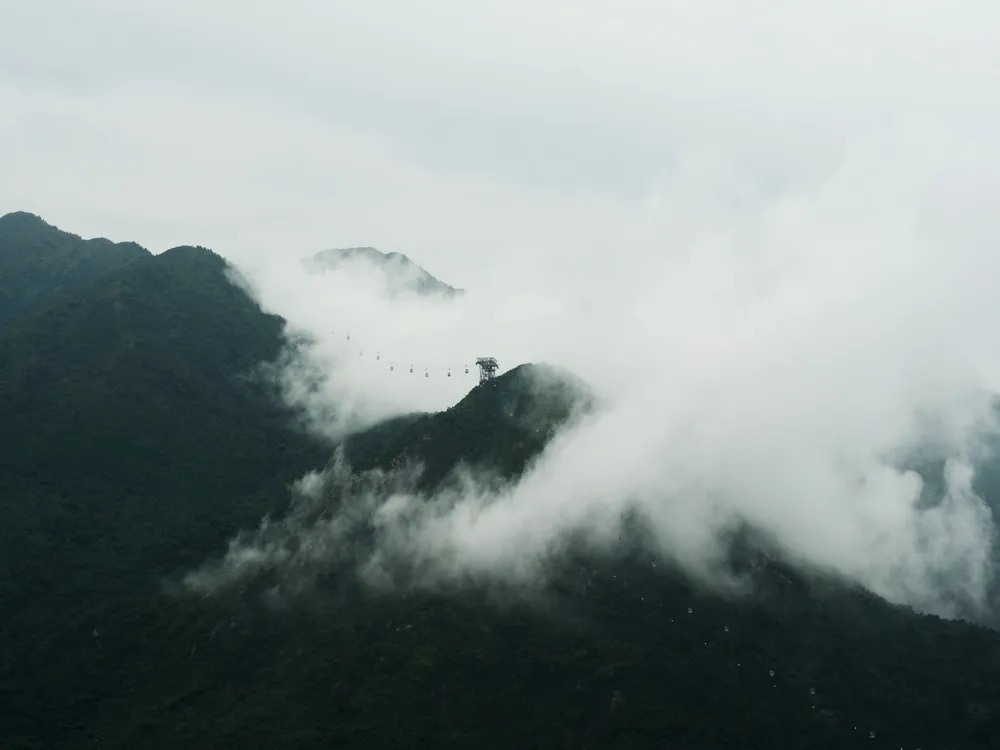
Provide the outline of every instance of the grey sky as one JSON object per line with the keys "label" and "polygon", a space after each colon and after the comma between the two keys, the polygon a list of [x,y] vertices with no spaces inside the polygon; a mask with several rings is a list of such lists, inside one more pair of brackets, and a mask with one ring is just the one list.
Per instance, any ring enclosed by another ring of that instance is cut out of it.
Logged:
{"label": "grey sky", "polygon": [[986,133],[997,124],[996,109],[986,92],[996,89],[998,69],[990,44],[998,13],[990,3],[898,2],[554,2],[357,2],[297,0],[281,3],[187,0],[51,0],[5,4],[0,11],[0,205],[37,212],[72,231],[136,239],[157,251],[185,241],[207,244],[238,260],[280,253],[304,254],[333,245],[370,244],[411,254],[455,285],[470,283],[478,257],[540,239],[556,245],[568,216],[637,205],[674,172],[685,153],[710,153],[746,182],[744,198],[774,195],[832,168],[853,138],[907,117],[931,116]]}

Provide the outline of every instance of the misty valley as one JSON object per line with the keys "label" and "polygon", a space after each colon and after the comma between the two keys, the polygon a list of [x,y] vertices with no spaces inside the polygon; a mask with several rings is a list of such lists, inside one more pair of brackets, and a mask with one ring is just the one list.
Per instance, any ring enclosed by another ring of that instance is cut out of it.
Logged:
{"label": "misty valley", "polygon": [[[1000,510],[1000,439],[988,419],[962,462],[928,439],[856,484],[860,498],[885,475],[918,486],[919,500],[896,508],[908,547],[886,534],[820,549],[844,518],[809,514],[807,492],[774,523],[755,506],[722,514],[712,497],[761,493],[766,447],[746,443],[745,471],[705,486],[690,457],[635,461],[639,440],[627,423],[596,387],[557,365],[502,361],[498,372],[476,366],[476,350],[453,361],[416,362],[365,341],[356,321],[324,320],[324,330],[303,331],[265,306],[241,271],[210,249],[183,245],[155,255],[135,243],[81,238],[23,211],[0,216],[0,745],[4,748],[702,748],[995,748],[1000,740],[1000,593],[991,573],[998,554],[993,514]],[[354,247],[305,259],[301,282],[320,288],[339,273],[356,273],[352,286],[381,289],[387,309],[441,317],[475,293],[442,282],[405,256]],[[451,399],[442,409],[407,409],[402,401],[366,402],[397,382]],[[704,429],[695,424],[684,444],[709,445]],[[614,494],[626,472],[639,499]]]}

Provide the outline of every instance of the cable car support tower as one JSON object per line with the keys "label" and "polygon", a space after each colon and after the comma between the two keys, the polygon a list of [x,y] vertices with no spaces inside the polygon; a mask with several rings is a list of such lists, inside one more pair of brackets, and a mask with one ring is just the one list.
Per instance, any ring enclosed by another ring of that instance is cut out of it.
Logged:
{"label": "cable car support tower", "polygon": [[480,370],[480,385],[493,379],[498,368],[497,360],[493,357],[480,357],[475,360]]}

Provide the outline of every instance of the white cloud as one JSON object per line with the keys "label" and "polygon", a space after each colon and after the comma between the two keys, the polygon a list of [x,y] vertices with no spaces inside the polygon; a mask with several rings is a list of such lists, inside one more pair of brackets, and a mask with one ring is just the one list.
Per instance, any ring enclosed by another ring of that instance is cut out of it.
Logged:
{"label": "white cloud", "polygon": [[[419,378],[421,363],[465,363],[486,348],[506,366],[539,358],[567,366],[597,387],[610,410],[563,435],[516,488],[496,495],[473,485],[427,503],[402,492],[377,512],[383,541],[368,566],[403,555],[436,580],[471,574],[533,576],[571,535],[606,545],[627,511],[645,518],[659,552],[704,573],[714,565],[717,536],[738,516],[774,535],[794,558],[839,572],[890,598],[945,613],[982,606],[991,574],[992,519],[987,506],[969,490],[967,473],[978,431],[992,418],[984,391],[996,391],[1000,348],[991,339],[999,321],[989,282],[998,266],[991,249],[999,238],[987,202],[966,199],[970,186],[989,187],[1000,173],[1000,160],[993,149],[927,126],[886,131],[852,149],[839,168],[822,179],[777,198],[732,204],[725,196],[742,194],[740,180],[694,158],[646,201],[598,218],[605,235],[587,235],[588,215],[564,229],[580,259],[578,269],[542,262],[525,266],[528,255],[502,256],[498,262],[510,275],[486,276],[455,303],[391,302],[361,276],[310,277],[282,262],[259,274],[263,301],[322,339],[317,351],[328,381],[312,406],[336,407],[369,419],[414,408],[444,408],[461,396],[469,381]],[[900,451],[925,438],[927,420],[935,423],[934,437],[953,455],[944,502],[931,509],[919,505],[920,481],[890,465]],[[418,361],[416,377],[370,361],[372,344],[389,361]],[[618,238],[620,249],[595,262],[607,237]],[[350,344],[326,333],[327,323],[353,333]],[[342,365],[358,348],[369,354]]]}

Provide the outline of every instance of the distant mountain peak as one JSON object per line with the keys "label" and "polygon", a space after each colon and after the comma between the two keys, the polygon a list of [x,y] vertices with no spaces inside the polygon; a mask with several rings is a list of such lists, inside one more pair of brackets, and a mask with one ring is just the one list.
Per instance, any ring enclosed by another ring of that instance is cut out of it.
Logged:
{"label": "distant mountain peak", "polygon": [[160,259],[164,259],[172,261],[184,261],[207,262],[212,264],[217,267],[221,267],[229,265],[225,258],[209,248],[198,245],[183,245],[171,248],[165,251],[158,256]]}
{"label": "distant mountain peak", "polygon": [[383,271],[391,294],[410,292],[428,296],[454,297],[464,291],[442,282],[404,254],[394,252],[384,253],[371,246],[359,246],[324,250],[306,260],[306,268],[313,273],[333,271],[346,265],[361,262]]}
{"label": "distant mountain peak", "polygon": [[23,211],[16,211],[0,216],[0,230],[4,229],[15,228],[19,229],[37,227],[47,227],[51,226],[38,215]]}

